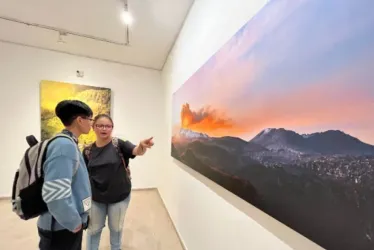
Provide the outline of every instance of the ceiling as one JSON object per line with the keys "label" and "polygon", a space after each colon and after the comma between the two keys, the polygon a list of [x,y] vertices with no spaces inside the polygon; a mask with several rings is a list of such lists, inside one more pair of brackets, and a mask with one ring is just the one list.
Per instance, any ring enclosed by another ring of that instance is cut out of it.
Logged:
{"label": "ceiling", "polygon": [[[126,27],[120,18],[124,7],[122,0],[66,0],[62,1],[40,0],[0,0],[0,41],[14,43],[82,56],[149,68],[161,70],[194,0],[128,0],[129,10],[134,17],[134,21],[129,30],[129,46],[105,42],[69,34],[63,37],[64,43],[57,43],[60,32],[23,24],[28,23],[48,26],[77,33],[122,43],[126,43]],[[1,19],[5,17],[25,23],[21,23]]]}

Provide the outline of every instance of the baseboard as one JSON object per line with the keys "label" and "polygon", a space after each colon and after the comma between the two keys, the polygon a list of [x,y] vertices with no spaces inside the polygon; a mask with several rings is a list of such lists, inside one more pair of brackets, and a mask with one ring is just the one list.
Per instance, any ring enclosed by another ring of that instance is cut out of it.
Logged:
{"label": "baseboard", "polygon": [[178,238],[181,243],[183,250],[187,250],[186,244],[185,243],[182,238],[180,233],[175,224],[169,212],[169,211],[166,206],[165,202],[162,197],[157,187],[156,189],[158,194],[167,213],[169,218],[172,223],[174,229],[177,234]]}

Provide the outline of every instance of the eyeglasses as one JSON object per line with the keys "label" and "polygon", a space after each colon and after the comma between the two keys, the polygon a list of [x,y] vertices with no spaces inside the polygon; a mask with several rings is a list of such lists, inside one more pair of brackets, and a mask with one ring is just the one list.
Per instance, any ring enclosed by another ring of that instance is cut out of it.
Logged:
{"label": "eyeglasses", "polygon": [[113,127],[113,125],[107,125],[99,124],[95,124],[95,127],[99,129],[104,129],[104,128],[109,130],[110,129],[114,128]]}
{"label": "eyeglasses", "polygon": [[82,119],[87,120],[91,122],[92,122],[95,120],[89,117],[80,116],[76,116],[72,119],[77,119],[79,117]]}

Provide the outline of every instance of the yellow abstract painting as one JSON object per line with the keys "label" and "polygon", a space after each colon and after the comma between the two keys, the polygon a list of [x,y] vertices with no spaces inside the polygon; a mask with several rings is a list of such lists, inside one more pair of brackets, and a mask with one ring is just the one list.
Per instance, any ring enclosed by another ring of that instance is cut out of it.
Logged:
{"label": "yellow abstract painting", "polygon": [[[82,101],[89,105],[93,111],[94,115],[101,114],[106,114],[110,115],[111,111],[111,89],[107,88],[61,82],[43,80],[40,84],[41,122],[41,141],[50,138],[57,133],[61,132],[64,127],[60,120],[55,114],[55,107],[61,100],[73,99]],[[79,146],[81,149],[85,146],[95,141],[96,139],[94,132],[91,130],[89,134],[83,135],[79,138]]]}

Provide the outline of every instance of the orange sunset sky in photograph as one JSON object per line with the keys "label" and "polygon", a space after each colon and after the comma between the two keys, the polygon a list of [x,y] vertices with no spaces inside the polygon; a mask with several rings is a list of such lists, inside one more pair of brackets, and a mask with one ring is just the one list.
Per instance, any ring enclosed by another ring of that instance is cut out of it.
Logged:
{"label": "orange sunset sky in photograph", "polygon": [[[308,8],[308,1],[273,1],[267,8],[266,14],[261,12],[243,27],[212,57],[173,94],[173,134],[177,133],[180,128],[206,133],[210,136],[235,136],[245,140],[249,140],[266,128],[284,128],[301,134],[320,132],[328,130],[340,130],[364,142],[374,145],[374,81],[374,50],[372,46],[374,42],[374,15],[365,15],[366,18],[354,17],[340,18],[341,13],[350,9],[346,7],[327,13],[326,9]],[[356,3],[352,0],[352,9]],[[339,9],[339,4],[334,7]],[[315,21],[317,15],[319,20]]]}

